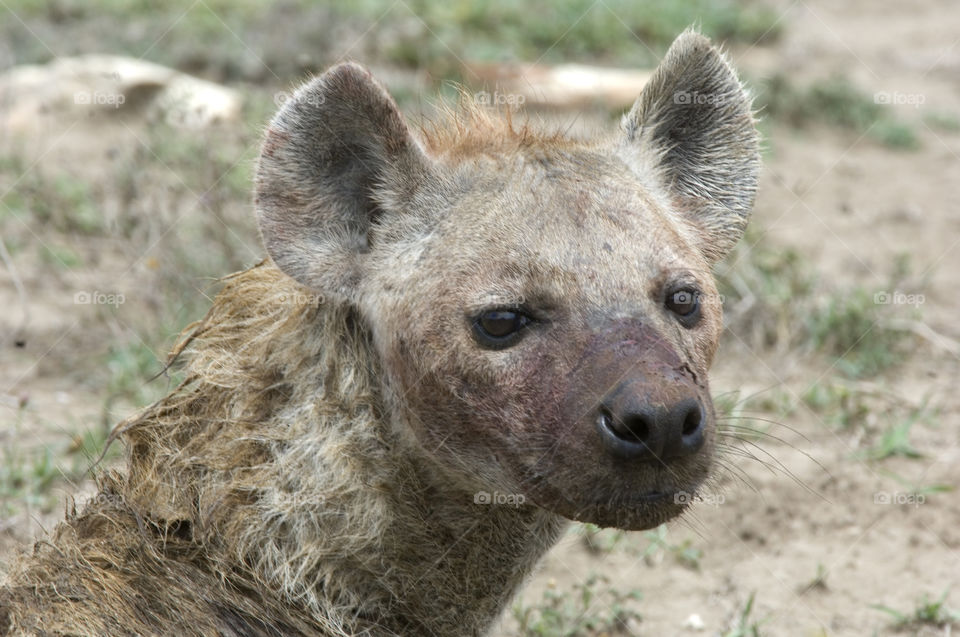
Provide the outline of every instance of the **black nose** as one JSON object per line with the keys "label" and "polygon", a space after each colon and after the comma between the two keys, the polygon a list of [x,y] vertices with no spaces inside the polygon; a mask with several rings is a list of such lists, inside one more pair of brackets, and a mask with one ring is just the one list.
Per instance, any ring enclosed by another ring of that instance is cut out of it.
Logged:
{"label": "black nose", "polygon": [[652,400],[628,387],[621,386],[601,403],[597,416],[597,427],[605,445],[613,455],[630,460],[661,463],[696,453],[703,445],[706,419],[703,406],[699,398],[688,396],[665,404]]}

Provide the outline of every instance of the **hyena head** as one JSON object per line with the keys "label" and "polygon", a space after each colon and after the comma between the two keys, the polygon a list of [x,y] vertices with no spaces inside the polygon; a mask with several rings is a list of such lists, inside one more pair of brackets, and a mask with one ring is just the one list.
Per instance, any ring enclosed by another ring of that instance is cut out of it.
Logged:
{"label": "hyena head", "polygon": [[689,31],[678,37],[615,135],[588,144],[517,129],[495,116],[473,111],[443,131],[411,131],[387,92],[360,66],[342,63],[300,89],[271,121],[259,162],[255,200],[267,252],[281,269],[331,302],[355,306],[384,370],[382,382],[391,420],[421,448],[446,481],[470,491],[500,492],[571,519],[627,529],[650,528],[680,513],[710,473],[716,422],[706,377],[721,330],[721,307],[710,269],[741,237],[753,202],[759,167],[758,138],[748,96],[725,58],[704,36]]}

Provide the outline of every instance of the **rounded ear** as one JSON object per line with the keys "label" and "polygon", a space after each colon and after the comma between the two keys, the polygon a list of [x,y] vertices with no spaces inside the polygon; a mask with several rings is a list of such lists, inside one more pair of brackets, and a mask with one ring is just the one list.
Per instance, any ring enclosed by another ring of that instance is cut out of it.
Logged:
{"label": "rounded ear", "polygon": [[707,38],[688,29],[676,39],[623,122],[622,155],[638,172],[650,174],[667,190],[675,212],[698,233],[700,250],[711,261],[719,260],[733,247],[743,234],[753,206],[760,167],[759,138],[749,96],[726,58]]}
{"label": "rounded ear", "polygon": [[268,253],[280,269],[301,283],[336,298],[353,299],[361,275],[364,256],[369,250],[368,232],[381,214],[403,214],[404,203],[425,179],[430,163],[407,127],[393,99],[365,68],[351,62],[336,66],[299,88],[283,105],[268,127],[257,166],[255,181],[255,205],[261,234]]}

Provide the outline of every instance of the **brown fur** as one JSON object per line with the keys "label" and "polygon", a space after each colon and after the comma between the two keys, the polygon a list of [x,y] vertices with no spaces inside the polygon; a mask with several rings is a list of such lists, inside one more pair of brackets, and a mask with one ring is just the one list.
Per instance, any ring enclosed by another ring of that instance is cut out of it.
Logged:
{"label": "brown fur", "polygon": [[[679,37],[653,85],[626,119],[620,137],[587,144],[539,134],[470,108],[448,124],[415,137],[384,90],[356,65],[340,65],[300,90],[270,124],[258,167],[256,205],[270,260],[227,279],[210,312],[175,350],[186,358],[186,381],[171,394],[117,428],[127,450],[126,471],[102,476],[98,498],[76,511],[11,574],[0,594],[0,634],[395,635],[483,635],[569,518],[629,529],[652,527],[684,510],[674,492],[694,492],[710,474],[714,419],[706,377],[722,325],[717,303],[704,304],[698,324],[683,328],[664,306],[664,294],[681,283],[715,299],[709,265],[738,238],[755,189],[757,143],[748,99],[724,59],[698,34]],[[683,456],[632,462],[613,455],[595,426],[599,407],[642,411],[685,401],[703,405],[703,448]],[[516,345],[496,350],[477,345],[473,316],[499,307],[522,308],[538,317]],[[710,86],[731,101],[719,114],[699,106],[678,114],[659,91],[677,73],[688,91]],[[522,496],[508,504],[477,503],[482,492]],[[720,166],[739,177],[727,190],[716,176]],[[685,64],[692,58],[703,67],[704,79]]]}

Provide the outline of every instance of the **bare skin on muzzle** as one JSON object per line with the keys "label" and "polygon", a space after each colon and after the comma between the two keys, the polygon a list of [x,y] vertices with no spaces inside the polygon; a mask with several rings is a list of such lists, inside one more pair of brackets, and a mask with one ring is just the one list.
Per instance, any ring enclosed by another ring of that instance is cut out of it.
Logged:
{"label": "bare skin on muzzle", "polygon": [[[708,387],[652,328],[621,319],[598,331],[583,347],[580,357],[570,369],[560,371],[558,379],[544,378],[545,384],[563,387],[556,422],[543,425],[554,439],[542,453],[528,454],[520,463],[526,469],[518,476],[532,500],[571,519],[626,529],[652,528],[680,513],[687,502],[677,493],[695,493],[710,473],[714,426],[714,414]],[[564,465],[576,471],[572,481],[565,480]]]}

